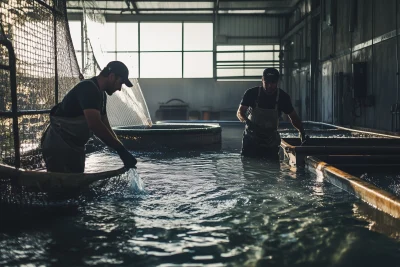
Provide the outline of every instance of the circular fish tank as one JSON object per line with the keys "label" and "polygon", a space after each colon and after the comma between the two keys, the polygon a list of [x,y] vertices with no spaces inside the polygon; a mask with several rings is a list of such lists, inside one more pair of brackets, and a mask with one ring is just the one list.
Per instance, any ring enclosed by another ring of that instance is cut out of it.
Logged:
{"label": "circular fish tank", "polygon": [[161,124],[155,124],[148,128],[143,128],[143,126],[126,126],[112,127],[115,133],[127,149],[153,150],[172,149],[186,150],[203,148],[206,149],[212,148],[213,149],[221,147],[221,128],[219,124],[206,124],[174,123],[163,123]]}

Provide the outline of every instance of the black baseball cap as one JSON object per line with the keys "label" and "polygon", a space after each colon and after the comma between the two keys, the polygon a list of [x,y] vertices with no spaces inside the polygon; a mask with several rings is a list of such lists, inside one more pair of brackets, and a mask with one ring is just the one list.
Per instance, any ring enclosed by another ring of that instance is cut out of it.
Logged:
{"label": "black baseball cap", "polygon": [[269,82],[274,83],[278,82],[279,78],[280,75],[278,70],[274,68],[266,68],[263,72],[263,77],[265,82]]}
{"label": "black baseball cap", "polygon": [[125,64],[119,61],[112,61],[107,64],[106,69],[111,73],[113,73],[119,76],[122,80],[125,85],[129,87],[131,87],[134,85],[130,82],[129,77],[129,71]]}

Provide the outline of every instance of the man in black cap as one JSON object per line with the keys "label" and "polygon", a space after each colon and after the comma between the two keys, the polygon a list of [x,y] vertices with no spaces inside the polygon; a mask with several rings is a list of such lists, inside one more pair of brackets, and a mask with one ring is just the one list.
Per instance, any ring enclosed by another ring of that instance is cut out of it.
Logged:
{"label": "man in black cap", "polygon": [[111,96],[116,90],[120,91],[123,83],[130,88],[134,85],[128,80],[129,72],[127,67],[121,62],[117,61],[113,61],[108,63],[98,76],[80,82],[67,93],[62,102],[53,107],[50,113],[50,123],[42,137],[41,144],[43,156],[45,161],[47,170],[53,172],[78,173],[84,172],[85,162],[85,145],[93,133],[108,146],[116,150],[124,164],[126,168],[135,168],[137,162],[134,156],[124,147],[115,134],[109,123],[106,112],[106,104],[107,98],[106,93]]}
{"label": "man in black cap", "polygon": [[279,76],[279,71],[274,68],[267,68],[263,71],[262,86],[251,88],[245,92],[237,112],[237,116],[240,121],[246,123],[246,125],[243,136],[241,153],[243,156],[269,158],[272,159],[279,159],[278,155],[280,143],[280,136],[278,132],[279,116],[282,111],[289,116],[293,125],[299,132],[302,143],[306,141],[306,137],[302,122],[292,105],[290,97],[288,94],[278,87]]}

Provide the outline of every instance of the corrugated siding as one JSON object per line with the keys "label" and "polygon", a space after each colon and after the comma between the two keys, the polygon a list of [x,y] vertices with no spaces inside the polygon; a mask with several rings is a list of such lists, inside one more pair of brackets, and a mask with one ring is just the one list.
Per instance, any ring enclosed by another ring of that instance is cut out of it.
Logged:
{"label": "corrugated siding", "polygon": [[218,35],[226,37],[226,44],[241,44],[258,43],[256,44],[275,43],[277,39],[279,44],[279,36],[283,33],[284,27],[283,18],[258,16],[219,16],[218,21]]}

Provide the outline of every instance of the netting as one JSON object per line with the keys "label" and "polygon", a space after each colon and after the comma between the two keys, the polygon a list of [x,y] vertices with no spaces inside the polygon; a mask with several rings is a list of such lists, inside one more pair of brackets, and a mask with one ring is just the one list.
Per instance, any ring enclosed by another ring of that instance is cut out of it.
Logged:
{"label": "netting", "polygon": [[[107,32],[104,14],[100,13],[96,7],[95,1],[83,1],[82,6],[84,10],[84,33],[85,37],[84,46],[87,52],[85,56],[85,64],[83,68],[84,77],[93,76],[101,71],[101,68],[106,66],[108,62],[115,59],[110,58],[103,47],[108,41],[109,36],[105,33]],[[121,92],[114,93],[111,97],[108,97],[107,112],[111,126],[118,126],[141,125],[147,127],[152,125],[150,115],[140,86],[137,79],[130,79],[134,87],[129,88],[123,85]]]}
{"label": "netting", "polygon": [[[80,72],[72,42],[67,19],[65,0],[0,0],[0,132],[0,162],[24,168],[33,169],[41,166],[42,162],[39,148],[40,138],[49,121],[49,111],[56,103],[60,102],[65,95],[79,80]],[[107,108],[109,119],[112,126],[140,125],[144,127],[151,125],[150,116],[137,79],[132,79],[133,88],[123,87],[122,91],[109,98]],[[84,26],[85,60],[82,72],[87,79],[95,75],[108,63],[101,47],[101,43],[104,37],[104,16],[95,10],[95,1],[84,1]]]}
{"label": "netting", "polygon": [[[44,1],[22,0],[9,0],[0,2],[0,22],[1,26],[0,35],[0,129],[2,134],[0,141],[0,150],[1,161],[12,165],[21,166],[32,163],[35,154],[40,162],[40,154],[38,149],[40,137],[48,122],[48,115],[50,110],[78,80],[79,70],[71,40],[66,19],[66,10],[65,1],[51,0]],[[30,159],[23,159],[24,155],[29,155]]]}
{"label": "netting", "polygon": [[[80,72],[72,42],[67,19],[65,0],[0,0],[0,158],[0,162],[10,166],[21,167],[26,169],[19,173],[0,171],[0,203],[16,204],[29,203],[44,203],[53,199],[54,195],[50,191],[59,187],[53,183],[59,181],[64,189],[66,182],[72,182],[76,177],[72,180],[49,173],[49,179],[43,180],[46,175],[37,171],[39,167],[43,169],[43,162],[39,148],[41,136],[49,121],[50,109],[63,98],[70,89],[79,82]],[[150,117],[138,81],[133,79],[134,89],[125,88],[114,97],[110,98],[108,102],[109,119],[113,126],[136,125],[151,125]],[[83,71],[86,76],[95,75],[100,71],[100,64],[104,66],[108,63],[103,60],[102,51],[93,49],[90,42],[96,43],[99,39],[88,31],[94,25],[104,25],[104,20],[100,23],[94,20],[90,23],[89,14],[85,18],[86,65]],[[108,183],[126,186],[125,180],[118,174],[113,173],[115,182],[104,180],[102,189]],[[24,181],[29,182],[38,187],[40,192],[31,192],[26,184],[21,185],[22,177],[28,177]],[[47,192],[42,191],[44,185],[49,185]],[[60,198],[59,191],[55,196]],[[96,172],[96,179],[100,178]],[[107,172],[102,172],[103,177]]]}

